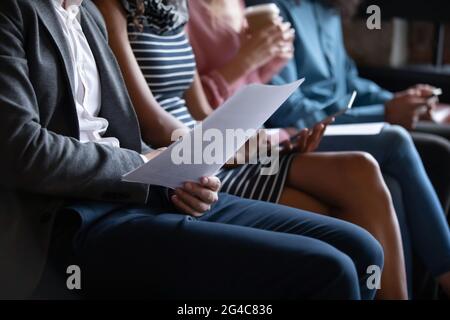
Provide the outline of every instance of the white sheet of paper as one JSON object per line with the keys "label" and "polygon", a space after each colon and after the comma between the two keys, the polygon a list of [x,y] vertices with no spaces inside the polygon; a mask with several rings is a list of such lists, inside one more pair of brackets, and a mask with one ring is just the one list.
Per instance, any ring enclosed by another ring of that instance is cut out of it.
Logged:
{"label": "white sheet of paper", "polygon": [[[197,125],[189,134],[192,142],[197,134],[201,134],[207,130],[212,129],[219,130],[225,138],[227,129],[240,129],[244,130],[255,129],[259,129],[268,119],[288,98],[303,83],[304,78],[293,83],[281,86],[273,86],[253,84],[245,87],[239,91],[219,108],[214,111],[208,118],[204,120],[201,127]],[[184,182],[191,181],[198,182],[201,177],[206,176],[212,176],[216,174],[226,161],[233,157],[236,152],[244,143],[240,144],[236,144],[236,149],[230,150],[225,155],[226,160],[221,163],[207,164],[202,161],[199,163],[177,165],[172,160],[172,151],[181,141],[174,143],[157,157],[133,171],[123,176],[124,181],[156,185],[172,188],[180,187]],[[194,153],[194,147],[192,144],[191,154],[195,157],[198,153]]]}
{"label": "white sheet of paper", "polygon": [[352,124],[332,125],[328,126],[325,132],[324,136],[349,136],[354,135],[352,136],[361,135],[378,135],[387,123],[362,123],[360,124]]}

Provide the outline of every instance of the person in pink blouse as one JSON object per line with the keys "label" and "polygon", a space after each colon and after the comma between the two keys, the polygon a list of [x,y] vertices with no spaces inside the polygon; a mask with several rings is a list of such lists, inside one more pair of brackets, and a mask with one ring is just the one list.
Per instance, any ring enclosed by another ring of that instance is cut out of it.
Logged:
{"label": "person in pink blouse", "polygon": [[216,108],[222,104],[240,88],[244,85],[254,83],[266,83],[281,70],[293,54],[293,30],[288,23],[283,23],[278,14],[274,14],[272,23],[268,23],[267,27],[252,32],[248,27],[244,12],[244,3],[240,0],[214,0],[210,1],[204,0],[190,0],[189,5],[190,20],[188,24],[188,32],[191,44],[194,50],[198,69],[203,87],[212,108]]}

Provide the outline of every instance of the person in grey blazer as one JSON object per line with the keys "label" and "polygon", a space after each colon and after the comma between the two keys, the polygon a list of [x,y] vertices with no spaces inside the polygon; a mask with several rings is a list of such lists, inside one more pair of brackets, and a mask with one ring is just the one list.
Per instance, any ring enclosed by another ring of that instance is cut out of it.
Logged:
{"label": "person in grey blazer", "polygon": [[[220,183],[214,176],[175,191],[175,197],[168,197],[169,191],[160,187],[121,182],[122,175],[142,165],[146,159],[145,154],[155,155],[142,141],[138,123],[117,64],[108,46],[105,28],[99,12],[89,0],[72,0],[77,10],[77,20],[68,21],[70,13],[66,4],[71,0],[1,0],[0,5],[0,146],[0,166],[2,174],[0,194],[0,298],[19,299],[37,297],[36,288],[46,288],[45,275],[56,265],[55,272],[64,277],[69,261],[78,264],[82,271],[82,297],[230,298],[337,298],[346,299],[373,298],[377,290],[366,285],[368,266],[383,266],[383,254],[380,245],[365,231],[348,223],[285,207],[218,194]],[[107,120],[107,129],[100,137],[120,142],[120,147],[93,141],[82,141],[80,133],[84,121],[79,114],[79,70],[85,67],[86,60],[74,59],[74,51],[92,54],[93,67],[98,70],[98,79],[83,79],[99,83],[100,107],[96,116]],[[70,41],[62,23],[76,23],[73,35],[86,40],[84,45]],[[67,17],[59,21],[58,14]]]}

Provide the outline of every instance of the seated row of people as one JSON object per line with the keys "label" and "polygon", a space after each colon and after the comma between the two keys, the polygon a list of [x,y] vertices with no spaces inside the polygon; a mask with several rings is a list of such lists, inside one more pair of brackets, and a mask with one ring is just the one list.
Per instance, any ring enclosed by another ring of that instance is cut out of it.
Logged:
{"label": "seated row of people", "polygon": [[[273,202],[346,220],[359,225],[372,233],[383,246],[385,257],[385,270],[379,297],[406,297],[406,280],[403,257],[405,252],[410,277],[412,270],[412,252],[417,250],[431,272],[438,277],[444,257],[448,256],[448,231],[443,212],[412,141],[403,129],[394,126],[385,128],[379,136],[327,139],[321,153],[299,152],[287,155],[282,161],[282,168],[276,177],[261,177],[258,169],[251,165],[222,171],[219,175],[224,186],[221,191],[242,197]],[[146,23],[155,13],[151,7],[136,13],[135,1],[124,1],[122,13],[119,3],[114,16],[114,5],[97,2],[106,19],[110,34],[110,42],[122,69],[142,127],[146,128],[163,113],[172,115],[171,121],[162,120],[169,129],[165,141],[170,139],[172,130],[183,128],[176,120],[183,124],[186,129],[194,124],[196,120],[202,120],[245,84],[269,82],[281,83],[279,71],[294,56],[293,43],[297,32],[276,15],[267,28],[250,32],[245,19],[243,1],[215,1],[191,0],[187,9],[183,0],[171,8],[186,19],[189,43],[183,28],[166,21],[163,32]],[[286,134],[295,132],[309,112],[326,99],[318,97],[314,107],[298,104],[300,92],[295,94],[296,102],[288,101],[274,117],[268,123],[284,119]],[[354,88],[363,93],[357,103],[362,104],[371,95],[392,96],[375,85],[354,76],[353,84],[348,85],[346,92]],[[372,170],[376,160],[393,186],[400,186],[401,191],[392,204],[390,199],[382,195],[375,197],[376,192],[386,188],[379,170]],[[312,8],[327,10],[322,3],[302,2],[302,12],[306,10],[305,17],[314,14]],[[426,222],[430,224],[430,211],[435,229],[443,238],[426,236],[427,230],[421,227]],[[322,95],[328,93],[328,101],[336,98],[331,96],[332,83],[342,79],[329,78],[327,82],[328,92],[322,88]],[[421,86],[416,89],[423,95],[432,90],[430,86]],[[401,233],[397,224],[395,209],[400,210]],[[145,134],[146,142],[152,145],[154,133]],[[315,127],[310,137],[321,136],[316,131],[324,129]],[[430,255],[430,247],[442,249]],[[142,81],[147,84],[148,90],[139,90],[145,86]],[[128,72],[139,68],[140,72]],[[427,101],[421,99],[422,106]],[[403,202],[403,196],[409,203]],[[306,86],[311,86],[307,79]]]}
{"label": "seated row of people", "polygon": [[[443,210],[411,138],[405,130],[395,126],[386,127],[380,135],[371,137],[321,139],[327,123],[318,124],[311,131],[304,129],[292,150],[281,157],[279,173],[272,176],[259,175],[261,165],[226,166],[216,177],[205,177],[197,183],[189,182],[175,191],[164,188],[123,182],[121,176],[157,155],[152,149],[169,146],[173,130],[187,130],[210,113],[244,84],[289,81],[280,70],[303,54],[294,48],[299,32],[275,16],[273,22],[261,30],[246,29],[243,2],[204,0],[154,0],[94,0],[54,0],[43,2],[13,0],[0,4],[0,34],[6,41],[0,45],[0,60],[4,68],[0,74],[1,144],[9,153],[0,161],[6,175],[2,188],[2,245],[8,262],[0,272],[3,296],[26,296],[41,282],[36,294],[45,296],[51,278],[59,285],[67,283],[60,278],[68,264],[78,264],[83,271],[83,292],[89,297],[223,298],[303,298],[372,299],[407,299],[412,251],[416,251],[445,290],[450,290],[450,235]],[[314,102],[299,92],[267,124],[285,118],[285,135],[294,134],[301,126],[301,112],[314,108]],[[314,14],[335,13],[324,3],[305,1],[289,3],[301,9],[311,7]],[[371,265],[383,269],[380,290],[367,284]],[[426,96],[431,87],[421,86],[404,95]],[[303,98],[311,105],[303,108]],[[371,91],[375,85],[365,83]]]}

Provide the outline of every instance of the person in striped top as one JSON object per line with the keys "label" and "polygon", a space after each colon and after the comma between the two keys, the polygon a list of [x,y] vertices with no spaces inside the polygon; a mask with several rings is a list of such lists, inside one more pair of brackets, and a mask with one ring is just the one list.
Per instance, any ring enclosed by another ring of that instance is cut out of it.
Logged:
{"label": "person in striped top", "polygon": [[169,35],[163,36],[156,35],[149,32],[136,32],[133,25],[129,25],[129,31],[130,43],[137,60],[148,85],[160,106],[181,121],[188,127],[192,127],[196,122],[191,116],[186,106],[186,103],[183,97],[185,92],[191,87],[195,73],[196,67],[195,58],[183,28]]}
{"label": "person in striped top", "polygon": [[[382,297],[406,297],[405,276],[402,247],[395,210],[377,164],[370,156],[362,153],[332,153],[322,154],[308,153],[317,147],[326,126],[322,124],[317,126],[311,134],[305,131],[298,144],[297,152],[291,152],[281,157],[279,173],[266,177],[260,174],[261,165],[248,164],[233,168],[225,168],[217,175],[223,182],[222,192],[246,198],[276,203],[333,216],[356,223],[374,233],[389,254],[388,272],[383,276]],[[186,1],[165,1],[157,0],[141,1],[129,0],[105,1],[97,0],[100,9],[104,15],[110,36],[110,44],[119,62],[141,125],[144,140],[153,147],[165,147],[171,144],[172,131],[182,128],[188,129],[198,120],[203,119],[212,111],[205,96],[197,93],[202,90],[195,64],[195,58],[184,30],[188,17]],[[155,121],[166,125],[164,132],[155,132],[152,128]],[[186,105],[185,99],[197,104],[195,108]]]}

